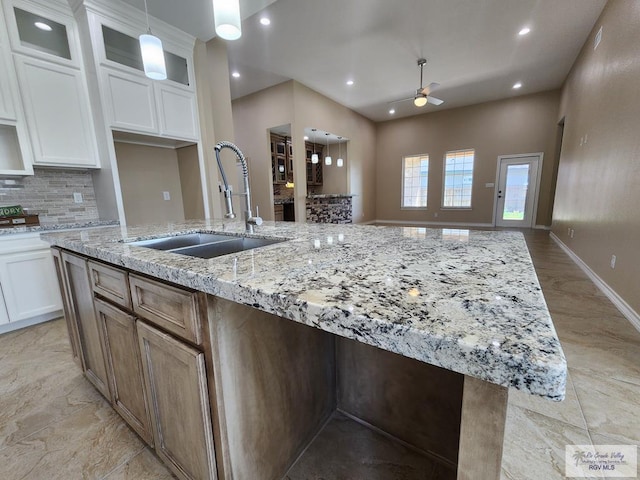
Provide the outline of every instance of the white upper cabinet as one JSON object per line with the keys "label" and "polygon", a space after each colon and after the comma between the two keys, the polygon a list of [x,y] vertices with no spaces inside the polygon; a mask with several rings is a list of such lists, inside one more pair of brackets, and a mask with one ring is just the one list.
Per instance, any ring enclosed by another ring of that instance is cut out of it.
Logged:
{"label": "white upper cabinet", "polygon": [[18,53],[69,66],[80,68],[81,61],[78,36],[73,17],[68,7],[58,1],[42,2],[35,2],[27,0],[4,0],[3,4],[12,51]]}
{"label": "white upper cabinet", "polygon": [[34,165],[50,165],[77,167],[97,167],[97,151],[95,143],[95,133],[82,73],[78,70],[65,67],[49,62],[27,57],[16,56],[15,60],[29,131],[31,135],[34,154]]}
{"label": "white upper cabinet", "polygon": [[[47,2],[27,0],[3,0],[5,22],[10,42],[15,72],[31,147],[31,163],[36,166],[99,168],[99,161],[95,131],[76,24],[68,4],[60,0],[51,0]],[[25,121],[18,121],[17,126],[23,125]]]}
{"label": "white upper cabinet", "polygon": [[10,77],[10,66],[11,68],[10,60],[1,47],[0,50],[0,120],[7,120],[16,121],[16,113],[12,101]]}
{"label": "white upper cabinet", "polygon": [[102,99],[108,125],[113,129],[196,141],[200,138],[192,61],[194,38],[167,26],[152,26],[154,34],[162,39],[168,79],[161,81],[150,80],[144,74],[138,36],[147,30],[142,17],[137,18],[136,13],[120,11],[121,5],[109,4],[108,8],[102,1],[84,1],[87,7],[93,47],[101,84]]}

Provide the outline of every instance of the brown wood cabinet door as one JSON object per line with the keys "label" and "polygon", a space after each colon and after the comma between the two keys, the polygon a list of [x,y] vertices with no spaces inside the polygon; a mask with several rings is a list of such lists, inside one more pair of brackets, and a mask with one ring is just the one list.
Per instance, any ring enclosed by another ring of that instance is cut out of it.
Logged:
{"label": "brown wood cabinet door", "polygon": [[60,250],[56,248],[51,249],[62,299],[64,315],[69,336],[73,359],[84,371],[82,354],[76,321],[70,305],[69,291],[65,277],[63,268],[61,254]]}
{"label": "brown wood cabinet door", "polygon": [[142,355],[144,379],[152,410],[151,414],[156,452],[180,479],[204,480],[217,478],[204,354],[178,340],[138,320],[137,327],[139,344]]}
{"label": "brown wood cabinet door", "polygon": [[114,408],[127,422],[148,444],[153,445],[153,440],[150,427],[150,414],[144,388],[144,382],[141,359],[134,317],[97,298],[94,301],[95,311],[104,337],[104,347]]}
{"label": "brown wood cabinet door", "polygon": [[93,294],[89,279],[87,263],[85,258],[65,252],[62,253],[63,266],[69,299],[69,306],[73,313],[83,356],[83,361],[85,368],[85,374],[90,382],[107,398],[111,398],[108,382],[106,365],[102,345],[101,332],[95,314],[93,304]]}

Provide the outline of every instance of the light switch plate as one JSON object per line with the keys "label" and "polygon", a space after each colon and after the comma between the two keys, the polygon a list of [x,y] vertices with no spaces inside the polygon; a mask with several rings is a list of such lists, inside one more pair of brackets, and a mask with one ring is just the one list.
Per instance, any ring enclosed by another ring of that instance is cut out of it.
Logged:
{"label": "light switch plate", "polygon": [[170,192],[166,191],[163,191],[163,199],[167,201],[170,200]]}

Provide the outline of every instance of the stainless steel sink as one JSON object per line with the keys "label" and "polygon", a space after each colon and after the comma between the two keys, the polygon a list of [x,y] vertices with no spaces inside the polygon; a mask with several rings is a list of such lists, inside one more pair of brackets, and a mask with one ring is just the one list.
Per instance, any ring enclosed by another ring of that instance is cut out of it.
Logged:
{"label": "stainless steel sink", "polygon": [[277,239],[257,238],[240,235],[208,234],[206,233],[196,233],[131,242],[128,244],[179,254],[207,259],[262,247],[285,241],[285,239]]}

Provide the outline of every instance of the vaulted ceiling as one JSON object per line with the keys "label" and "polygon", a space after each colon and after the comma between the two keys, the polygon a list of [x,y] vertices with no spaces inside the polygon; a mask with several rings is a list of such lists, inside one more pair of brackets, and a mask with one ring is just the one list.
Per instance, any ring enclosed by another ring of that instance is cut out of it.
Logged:
{"label": "vaulted ceiling", "polygon": [[[230,71],[239,73],[239,78],[230,78],[232,98],[237,98],[290,79],[294,79],[369,118],[378,121],[553,89],[561,86],[607,0],[400,0],[393,2],[386,0],[241,0],[243,34],[241,39],[228,43]],[[214,37],[211,0],[151,0],[148,5],[151,14],[204,40]],[[415,107],[411,101],[392,103],[396,100],[412,97],[421,82],[416,62],[421,56],[427,59],[423,83],[438,82],[441,86],[432,94],[446,102],[441,106]],[[266,15],[272,22],[264,27],[259,20]],[[519,30],[528,27],[531,33],[519,36]],[[140,9],[139,0],[125,0]],[[523,85],[519,90],[511,88],[518,82]]]}

